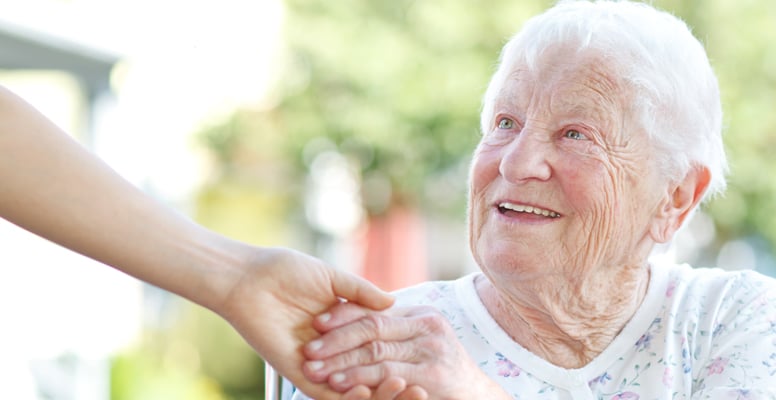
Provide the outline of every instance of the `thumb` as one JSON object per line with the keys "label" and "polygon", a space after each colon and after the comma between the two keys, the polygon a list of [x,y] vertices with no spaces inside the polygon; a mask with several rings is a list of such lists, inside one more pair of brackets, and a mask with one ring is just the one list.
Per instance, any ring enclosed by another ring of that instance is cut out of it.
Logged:
{"label": "thumb", "polygon": [[332,286],[335,296],[342,298],[362,306],[376,310],[382,310],[391,306],[395,300],[393,296],[388,293],[383,291],[370,282],[353,274],[331,269],[332,274],[331,277]]}

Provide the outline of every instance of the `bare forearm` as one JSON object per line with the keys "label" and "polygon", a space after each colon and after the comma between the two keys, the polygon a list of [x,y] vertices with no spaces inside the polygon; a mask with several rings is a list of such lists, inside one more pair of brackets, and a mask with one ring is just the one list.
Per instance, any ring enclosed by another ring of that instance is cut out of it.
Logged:
{"label": "bare forearm", "polygon": [[45,238],[117,268],[129,274],[210,307],[234,277],[229,268],[239,264],[243,246],[202,228],[141,192],[32,108],[12,94],[0,87],[0,216]]}

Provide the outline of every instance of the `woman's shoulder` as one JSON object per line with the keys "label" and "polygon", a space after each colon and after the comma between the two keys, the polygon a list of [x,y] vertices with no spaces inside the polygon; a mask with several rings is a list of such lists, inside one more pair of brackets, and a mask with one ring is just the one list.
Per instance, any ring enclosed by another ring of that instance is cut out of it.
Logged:
{"label": "woman's shoulder", "polygon": [[692,309],[717,314],[718,318],[727,313],[738,314],[744,309],[770,307],[776,309],[776,302],[772,302],[776,296],[776,279],[752,270],[743,270],[733,271],[716,268],[694,268],[688,265],[675,265],[665,270],[668,280],[665,296],[676,306],[683,305],[677,308],[687,310]]}
{"label": "woman's shoulder", "polygon": [[729,293],[743,290],[745,292],[764,290],[768,290],[776,288],[776,279],[762,274],[754,270],[738,270],[734,271],[717,268],[697,268],[684,264],[668,266],[667,274],[669,278],[669,284],[685,286],[695,291],[709,291],[716,292],[723,291]]}

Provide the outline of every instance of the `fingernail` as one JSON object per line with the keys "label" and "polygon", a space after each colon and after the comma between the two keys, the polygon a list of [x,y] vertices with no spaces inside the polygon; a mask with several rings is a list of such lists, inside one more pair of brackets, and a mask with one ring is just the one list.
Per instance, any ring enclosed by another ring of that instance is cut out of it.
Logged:
{"label": "fingernail", "polygon": [[331,314],[329,313],[325,313],[318,316],[318,321],[322,323],[324,323],[328,322],[331,318]]}
{"label": "fingernail", "polygon": [[312,361],[307,363],[308,368],[312,371],[316,371],[322,369],[324,365],[324,362],[322,361]]}
{"label": "fingernail", "polygon": [[308,345],[309,350],[314,351],[316,351],[322,348],[323,346],[323,342],[320,340],[315,340],[311,342]]}
{"label": "fingernail", "polygon": [[330,378],[333,383],[340,383],[344,381],[345,379],[345,375],[342,373],[335,373]]}

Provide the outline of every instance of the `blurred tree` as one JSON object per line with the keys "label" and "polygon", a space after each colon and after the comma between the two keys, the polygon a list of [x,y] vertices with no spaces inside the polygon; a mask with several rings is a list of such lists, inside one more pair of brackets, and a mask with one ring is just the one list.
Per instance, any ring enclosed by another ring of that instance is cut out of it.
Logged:
{"label": "blurred tree", "polygon": [[[233,165],[236,159],[229,154],[250,142],[267,150],[267,142],[249,138],[275,136],[283,139],[268,141],[293,162],[291,181],[303,182],[307,169],[317,153],[329,150],[338,151],[355,161],[363,173],[367,211],[378,215],[395,202],[424,206],[430,211],[451,211],[462,217],[465,197],[468,156],[478,139],[478,116],[480,99],[494,66],[500,47],[517,28],[516,23],[544,8],[550,1],[520,2],[500,0],[483,7],[470,2],[452,2],[437,0],[380,2],[301,0],[288,0],[286,72],[277,89],[277,106],[262,112],[241,111],[238,118],[257,119],[263,130],[235,130],[231,122],[210,130],[202,136],[224,165]],[[239,169],[247,166],[260,160],[244,160]],[[391,190],[368,190],[376,186]]]}
{"label": "blurred tree", "polygon": [[675,1],[663,0],[655,4],[685,19],[705,46],[719,79],[723,101],[725,142],[731,167],[728,190],[725,195],[711,202],[707,209],[714,219],[717,229],[716,245],[735,238],[751,235],[764,237],[770,242],[771,250],[776,243],[776,188],[776,181],[770,174],[776,171],[776,115],[773,111],[776,100],[776,44],[776,7],[771,2],[719,0],[712,1],[700,0]]}

